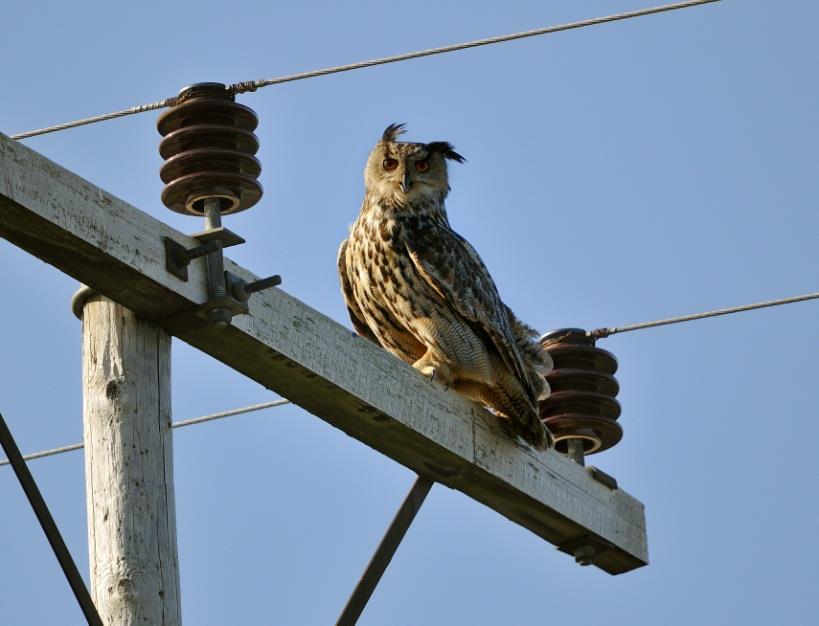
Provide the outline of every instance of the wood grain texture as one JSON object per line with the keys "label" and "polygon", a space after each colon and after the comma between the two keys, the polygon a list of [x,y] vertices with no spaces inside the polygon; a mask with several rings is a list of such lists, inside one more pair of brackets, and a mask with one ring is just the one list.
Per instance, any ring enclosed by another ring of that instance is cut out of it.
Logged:
{"label": "wood grain texture", "polygon": [[106,298],[97,297],[87,302],[83,310],[83,389],[85,458],[89,548],[92,594],[104,623],[119,626],[142,624],[176,626],[180,624],[180,600],[173,483],[170,380],[171,337],[155,324],[137,319],[133,313]]}
{"label": "wood grain texture", "polygon": [[[539,453],[499,432],[495,418],[483,409],[425,380],[414,369],[347,329],[276,288],[252,296],[249,315],[237,317],[229,329],[185,329],[185,322],[196,318],[189,312],[207,299],[203,264],[200,259],[190,264],[190,280],[185,283],[165,272],[163,239],[166,235],[191,248],[195,241],[53,163],[33,151],[0,135],[0,235],[183,339],[407,467],[469,495],[558,546],[588,536],[599,543],[596,565],[611,573],[621,573],[648,563],[643,505],[622,490],[612,490],[591,478],[588,471],[554,452]],[[257,277],[226,259],[226,269],[247,280]]]}

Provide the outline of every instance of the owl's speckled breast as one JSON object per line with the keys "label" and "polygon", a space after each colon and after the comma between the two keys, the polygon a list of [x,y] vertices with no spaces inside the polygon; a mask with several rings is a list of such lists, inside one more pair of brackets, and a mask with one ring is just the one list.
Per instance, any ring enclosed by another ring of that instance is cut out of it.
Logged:
{"label": "owl's speckled breast", "polygon": [[347,254],[348,269],[354,274],[353,286],[354,295],[369,326],[382,344],[393,349],[406,361],[412,363],[423,356],[425,348],[412,328],[401,320],[417,320],[429,317],[432,311],[428,301],[437,296],[419,274],[409,255],[406,244],[410,220],[415,225],[419,219],[414,216],[401,216],[385,217],[386,212],[374,207],[373,211],[363,212],[354,225],[348,241]]}

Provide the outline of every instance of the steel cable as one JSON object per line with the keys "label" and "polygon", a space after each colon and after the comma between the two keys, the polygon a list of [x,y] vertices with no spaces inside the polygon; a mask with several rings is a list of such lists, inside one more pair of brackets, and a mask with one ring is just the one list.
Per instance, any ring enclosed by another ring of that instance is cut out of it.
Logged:
{"label": "steel cable", "polygon": [[589,334],[596,339],[605,338],[614,334],[696,320],[746,311],[815,299],[819,299],[819,291],[803,295],[726,308],[671,318],[633,324],[619,327],[593,329]]}
{"label": "steel cable", "polygon": [[[225,411],[206,415],[189,419],[178,421],[171,424],[172,429],[198,424],[205,422],[275,407],[291,403],[286,398]],[[83,442],[67,445],[24,455],[23,459],[27,461],[55,455],[84,448]],[[11,462],[7,459],[0,459],[0,466],[8,465]]]}
{"label": "steel cable", "polygon": [[[391,63],[452,52],[456,51],[585,27],[717,2],[721,0],[688,0],[688,1],[637,10],[520,32],[481,39],[429,49],[390,56],[283,76],[275,78],[238,82],[230,85],[226,88],[233,93],[242,93],[256,90],[263,87]],[[149,111],[173,106],[177,100],[174,96],[165,99],[109,113],[12,135],[11,138],[18,140]]]}

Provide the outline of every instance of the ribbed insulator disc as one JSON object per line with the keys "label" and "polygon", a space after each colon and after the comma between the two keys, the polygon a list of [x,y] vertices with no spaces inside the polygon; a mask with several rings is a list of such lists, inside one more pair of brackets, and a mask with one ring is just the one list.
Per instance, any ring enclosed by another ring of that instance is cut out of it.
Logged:
{"label": "ribbed insulator disc", "polygon": [[552,358],[561,361],[561,368],[574,368],[600,372],[611,375],[615,373],[617,368],[617,362],[614,356],[609,352],[591,345],[580,345],[568,343],[566,339],[559,343],[554,343],[547,346],[541,342],[541,346],[548,351]]}
{"label": "ribbed insulator disc", "polygon": [[550,414],[557,413],[577,413],[593,415],[615,420],[621,415],[621,405],[613,398],[604,394],[575,390],[557,391],[553,390],[549,397],[542,402],[541,406],[549,410]]}
{"label": "ribbed insulator disc", "polygon": [[164,159],[168,159],[177,154],[197,148],[221,148],[235,150],[251,155],[255,154],[259,147],[259,142],[255,134],[249,131],[215,124],[198,124],[178,129],[167,134],[160,145],[160,156]]}
{"label": "ribbed insulator disc", "polygon": [[549,383],[552,393],[570,390],[580,390],[600,393],[613,398],[619,393],[619,385],[616,379],[611,375],[590,370],[567,368],[552,371],[548,376]]}
{"label": "ribbed insulator disc", "polygon": [[254,156],[260,144],[253,132],[259,120],[249,107],[235,103],[231,94],[220,83],[203,83],[183,89],[177,99],[177,105],[161,116],[157,124],[159,132],[165,137],[160,144],[160,154],[166,161],[159,173],[166,185],[162,194],[163,203],[171,209],[180,213],[203,215],[205,199],[220,198],[222,215],[236,212],[249,208],[258,202],[262,194],[262,188],[257,179],[261,171],[261,165]]}
{"label": "ribbed insulator disc", "polygon": [[620,416],[621,408],[615,397],[619,391],[619,386],[613,375],[617,369],[617,361],[611,353],[596,347],[593,339],[580,329],[563,329],[543,335],[540,340],[541,347],[550,354],[554,362],[554,368],[546,377],[551,389],[551,395],[539,403],[540,417],[554,435],[556,450],[566,453],[568,439],[579,439],[583,441],[585,455],[607,449],[619,442],[622,437],[622,429],[616,420]]}

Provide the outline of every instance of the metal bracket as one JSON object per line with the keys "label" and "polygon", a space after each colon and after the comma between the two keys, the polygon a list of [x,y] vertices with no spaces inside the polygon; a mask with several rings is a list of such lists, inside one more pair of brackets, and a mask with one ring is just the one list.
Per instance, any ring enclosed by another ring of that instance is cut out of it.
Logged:
{"label": "metal bracket", "polygon": [[612,490],[618,490],[618,484],[616,478],[594,466],[590,466],[586,468],[586,470],[594,480],[602,484]]}
{"label": "metal bracket", "polygon": [[219,252],[224,248],[244,243],[244,239],[223,226],[191,235],[191,237],[201,242],[201,245],[188,249],[169,237],[164,237],[164,242],[166,254],[166,267],[167,271],[186,283],[188,279],[188,271],[187,267],[193,259],[198,258]]}
{"label": "metal bracket", "polygon": [[191,235],[191,237],[204,243],[214,240],[218,240],[222,242],[222,247],[225,248],[245,243],[246,242],[242,237],[226,228],[220,226]]}
{"label": "metal bracket", "polygon": [[245,314],[249,311],[247,303],[253,293],[281,284],[281,277],[276,275],[248,283],[224,269],[223,249],[243,243],[244,239],[232,231],[212,222],[207,222],[214,227],[191,236],[201,244],[189,249],[169,237],[164,238],[166,257],[166,270],[183,281],[188,281],[188,266],[193,259],[205,257],[208,289],[208,300],[192,311],[185,311],[165,320],[178,333],[197,329],[205,325],[221,328],[228,326],[235,315]]}
{"label": "metal bracket", "polygon": [[188,249],[175,241],[169,237],[165,237],[164,240],[166,256],[166,270],[181,280],[187,282],[188,278],[188,264],[194,259],[217,251],[219,245],[219,241],[213,241]]}

